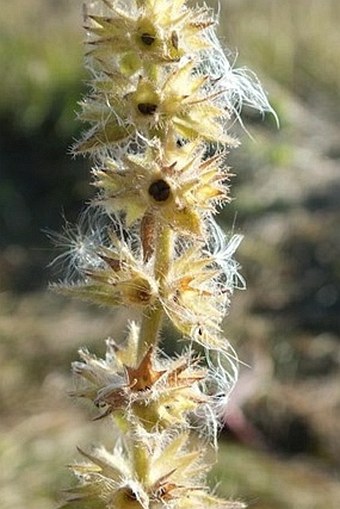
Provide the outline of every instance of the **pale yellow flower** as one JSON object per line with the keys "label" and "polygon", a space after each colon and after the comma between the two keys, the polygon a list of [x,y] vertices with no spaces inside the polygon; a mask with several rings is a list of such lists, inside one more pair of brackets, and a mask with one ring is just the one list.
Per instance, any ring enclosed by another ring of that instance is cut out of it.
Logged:
{"label": "pale yellow flower", "polygon": [[192,9],[186,6],[184,0],[166,0],[156,1],[149,0],[137,3],[137,8],[130,4],[125,6],[113,3],[109,4],[108,15],[89,14],[86,19],[86,28],[90,36],[88,42],[89,48],[88,55],[109,66],[113,55],[117,55],[120,71],[129,74],[138,71],[141,67],[153,64],[161,65],[179,61],[183,55],[201,50],[210,46],[209,40],[202,38],[202,31],[213,24],[214,22],[207,8],[198,8]]}
{"label": "pale yellow flower", "polygon": [[123,80],[112,81],[112,90],[104,92],[100,89],[82,103],[82,111],[79,116],[81,120],[90,122],[95,125],[74,148],[75,153],[93,152],[107,150],[130,137],[138,135],[148,138],[156,137],[162,140],[180,137],[190,140],[195,139],[200,139],[232,146],[236,144],[235,140],[226,133],[225,125],[230,116],[230,111],[217,105],[216,100],[219,94],[209,94],[206,90],[209,76],[197,72],[194,61],[190,60],[169,73],[161,73],[157,79],[140,76],[136,84],[131,83],[122,91]]}
{"label": "pale yellow flower", "polygon": [[187,337],[193,339],[208,348],[224,349],[224,341],[221,335],[221,323],[226,311],[226,307],[229,302],[227,288],[221,288],[220,282],[221,270],[215,265],[213,257],[208,254],[202,254],[201,246],[196,244],[186,249],[183,254],[174,261],[160,291],[162,303],[165,311],[173,324]]}
{"label": "pale yellow flower", "polygon": [[[245,507],[242,503],[225,501],[208,494],[203,478],[206,471],[210,466],[205,459],[205,449],[191,450],[189,437],[188,433],[180,433],[176,436],[164,434],[151,438],[148,447],[141,446],[135,457],[129,451],[129,441],[127,441],[125,450],[117,444],[112,453],[102,448],[96,449],[91,453],[80,451],[87,461],[83,463],[72,465],[72,469],[80,481],[80,485],[69,490],[69,501],[61,509],[74,509],[78,507],[116,509],[157,509],[170,507],[174,509],[241,509]],[[77,506],[78,501],[81,505]]]}
{"label": "pale yellow flower", "polygon": [[128,155],[120,162],[109,159],[105,160],[103,166],[94,170],[95,185],[102,191],[96,202],[103,206],[108,212],[125,212],[127,227],[147,214],[155,216],[163,225],[181,233],[196,236],[202,236],[204,229],[204,221],[205,213],[214,211],[217,205],[228,200],[228,189],[226,182],[228,175],[227,170],[222,166],[225,158],[223,152],[204,160],[204,148],[200,142],[196,141],[180,147],[173,146],[165,148],[157,144],[149,149],[142,155]]}

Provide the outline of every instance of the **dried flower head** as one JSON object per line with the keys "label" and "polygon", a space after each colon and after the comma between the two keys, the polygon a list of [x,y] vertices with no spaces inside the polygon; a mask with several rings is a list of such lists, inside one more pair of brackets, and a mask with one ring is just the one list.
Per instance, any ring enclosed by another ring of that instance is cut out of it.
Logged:
{"label": "dried flower head", "polygon": [[179,424],[187,425],[186,416],[188,412],[194,412],[200,404],[208,402],[206,396],[201,392],[200,383],[206,376],[206,370],[200,367],[197,358],[193,358],[192,354],[186,353],[174,360],[158,357],[152,345],[141,360],[137,364],[137,344],[135,340],[139,333],[138,327],[132,323],[125,347],[118,347],[111,338],[107,342],[107,350],[105,360],[99,359],[84,349],[79,350],[81,361],[73,362],[73,371],[82,382],[72,395],[90,399],[101,410],[96,419],[112,414],[120,415],[120,420],[127,420],[131,422],[139,422],[148,431],[160,429]]}

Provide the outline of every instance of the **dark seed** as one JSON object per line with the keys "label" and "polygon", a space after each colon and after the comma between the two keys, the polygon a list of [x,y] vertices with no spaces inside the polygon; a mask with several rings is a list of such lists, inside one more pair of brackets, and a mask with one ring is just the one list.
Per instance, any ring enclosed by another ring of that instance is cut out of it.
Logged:
{"label": "dark seed", "polygon": [[148,46],[150,46],[154,43],[155,39],[156,38],[152,35],[147,33],[143,33],[141,36],[141,39],[144,44]]}
{"label": "dark seed", "polygon": [[125,495],[129,500],[136,501],[137,499],[137,497],[135,493],[130,489],[126,489],[125,491]]}
{"label": "dark seed", "polygon": [[141,103],[137,105],[139,111],[144,115],[152,115],[156,112],[157,108],[157,106],[156,104],[148,103]]}
{"label": "dark seed", "polygon": [[170,187],[167,182],[161,179],[156,181],[151,184],[148,191],[149,193],[155,200],[156,201],[160,202],[165,201],[169,198],[170,194]]}
{"label": "dark seed", "polygon": [[171,34],[171,41],[173,46],[176,50],[178,49],[178,45],[179,41],[178,34],[176,31],[173,31]]}

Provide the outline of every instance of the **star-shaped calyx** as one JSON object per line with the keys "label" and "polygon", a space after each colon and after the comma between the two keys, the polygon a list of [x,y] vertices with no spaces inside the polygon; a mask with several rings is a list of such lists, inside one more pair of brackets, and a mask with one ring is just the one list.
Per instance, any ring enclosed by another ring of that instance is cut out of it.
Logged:
{"label": "star-shaped calyx", "polygon": [[137,368],[130,367],[128,366],[124,366],[128,377],[129,388],[133,391],[149,390],[166,372],[166,370],[155,370],[153,360],[153,355],[154,347],[150,346]]}
{"label": "star-shaped calyx", "polygon": [[113,350],[106,356],[106,360],[100,360],[85,351],[80,352],[83,362],[74,363],[74,373],[84,379],[87,384],[75,392],[74,395],[91,399],[101,412],[95,419],[102,418],[114,413],[119,414],[130,421],[137,421],[149,431],[155,427],[162,428],[167,426],[186,422],[186,414],[196,410],[199,405],[207,401],[200,388],[199,383],[206,377],[206,371],[198,366],[198,359],[194,359],[188,352],[173,360],[157,359],[155,346],[150,346],[140,361],[129,365],[128,356],[124,356],[124,349],[119,350],[115,353],[116,361],[112,357]]}

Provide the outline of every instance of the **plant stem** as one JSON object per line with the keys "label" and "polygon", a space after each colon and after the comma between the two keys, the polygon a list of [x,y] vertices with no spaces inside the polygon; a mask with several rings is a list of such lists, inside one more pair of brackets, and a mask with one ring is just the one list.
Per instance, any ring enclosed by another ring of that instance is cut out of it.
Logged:
{"label": "plant stem", "polygon": [[[161,326],[163,315],[164,314],[162,305],[159,300],[156,304],[146,310],[143,315],[139,338],[137,362],[141,360],[149,347],[157,344],[159,330]],[[154,269],[155,276],[160,285],[167,275],[171,261],[172,253],[172,232],[170,228],[162,225],[155,230],[156,241]],[[134,441],[133,448],[134,467],[137,477],[142,482],[146,482],[145,473],[147,470],[147,455],[144,445]]]}
{"label": "plant stem", "polygon": [[135,442],[133,449],[134,469],[137,475],[139,481],[145,484],[148,480],[146,475],[148,471],[148,462],[149,454],[144,444],[140,442]]}
{"label": "plant stem", "polygon": [[[157,344],[158,334],[161,324],[163,316],[163,307],[159,300],[157,303],[145,310],[142,321],[138,349],[138,359],[141,359],[143,355],[150,346]],[[166,226],[160,225],[157,230],[156,235],[155,260],[154,268],[155,278],[157,279],[160,286],[162,282],[167,276],[172,255],[172,230]]]}

